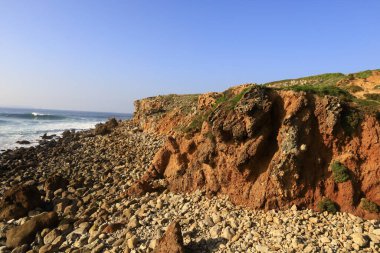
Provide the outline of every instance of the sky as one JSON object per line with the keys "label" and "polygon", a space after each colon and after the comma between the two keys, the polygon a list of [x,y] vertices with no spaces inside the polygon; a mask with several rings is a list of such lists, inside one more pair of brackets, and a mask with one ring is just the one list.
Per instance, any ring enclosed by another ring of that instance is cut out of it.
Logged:
{"label": "sky", "polygon": [[133,113],[133,101],[140,98],[166,94],[202,93],[212,91],[222,91],[231,86],[244,83],[263,83],[276,80],[299,77],[330,72],[348,73],[380,68],[380,0],[356,1],[321,0],[315,1],[293,0],[245,0],[193,0],[189,1],[171,0],[109,0],[105,1],[87,0],[44,1],[36,0],[0,0],[0,106],[10,106],[57,109],[118,112]]}

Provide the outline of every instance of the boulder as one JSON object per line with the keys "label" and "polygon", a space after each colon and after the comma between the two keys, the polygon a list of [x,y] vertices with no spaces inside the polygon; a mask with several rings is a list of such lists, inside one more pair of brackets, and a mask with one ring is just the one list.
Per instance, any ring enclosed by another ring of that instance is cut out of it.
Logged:
{"label": "boulder", "polygon": [[18,204],[27,209],[28,210],[32,210],[38,207],[42,204],[41,198],[41,194],[40,193],[35,185],[22,185],[11,189],[6,192],[5,193],[2,202],[3,205],[14,204]]}
{"label": "boulder", "polygon": [[157,245],[153,252],[154,253],[182,253],[186,252],[184,247],[182,234],[180,225],[178,221],[174,221],[176,222],[171,223],[167,229],[167,230],[161,239],[159,240]]}
{"label": "boulder", "polygon": [[61,189],[66,190],[69,183],[69,181],[60,175],[55,175],[50,177],[45,181],[44,188],[44,189],[46,192],[51,191],[53,192],[59,189]]}
{"label": "boulder", "polygon": [[22,225],[15,227],[7,231],[6,236],[6,246],[12,248],[20,246],[24,244],[28,244],[32,243],[37,233],[45,228],[51,228],[57,225],[59,221],[58,216],[56,212],[51,212],[47,213],[43,213],[34,217],[30,220],[26,222]]}
{"label": "boulder", "polygon": [[95,135],[103,135],[111,133],[113,129],[117,127],[118,125],[118,121],[114,118],[112,118],[107,121],[108,122],[102,123],[100,123],[95,126]]}
{"label": "boulder", "polygon": [[21,206],[16,204],[10,204],[12,205],[7,205],[4,207],[0,209],[0,220],[4,220],[17,219],[26,216],[28,212],[28,210]]}
{"label": "boulder", "polygon": [[25,216],[27,212],[41,206],[42,204],[41,195],[36,186],[34,185],[22,185],[11,189],[4,193],[4,196],[0,203],[0,219],[4,219],[7,220],[12,219],[16,219]]}

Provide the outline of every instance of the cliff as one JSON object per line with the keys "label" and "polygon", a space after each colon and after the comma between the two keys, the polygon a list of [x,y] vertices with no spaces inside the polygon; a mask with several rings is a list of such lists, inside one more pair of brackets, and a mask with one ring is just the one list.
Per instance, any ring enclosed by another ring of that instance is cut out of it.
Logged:
{"label": "cliff", "polygon": [[[201,95],[171,95],[145,99],[135,102],[136,110],[134,118],[143,130],[159,133],[168,136],[166,143],[155,156],[152,166],[139,181],[128,190],[128,194],[133,195],[155,190],[156,179],[165,179],[168,189],[175,192],[191,192],[197,189],[206,190],[209,195],[227,195],[233,203],[256,209],[285,209],[295,204],[304,208],[321,209],[324,204],[331,200],[336,209],[371,219],[379,219],[378,205],[380,205],[380,131],[378,98],[374,95],[368,97],[362,94],[379,94],[375,82],[380,75],[377,70],[369,73],[352,75],[336,78],[336,75],[320,78],[308,78],[295,81],[284,81],[262,85],[249,84],[233,87],[222,93],[209,93]],[[355,85],[364,87],[360,96],[351,88]]]}

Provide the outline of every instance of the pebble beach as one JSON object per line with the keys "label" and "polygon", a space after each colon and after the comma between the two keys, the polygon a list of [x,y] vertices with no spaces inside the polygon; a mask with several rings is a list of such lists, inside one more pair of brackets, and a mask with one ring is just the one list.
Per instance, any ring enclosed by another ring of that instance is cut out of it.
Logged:
{"label": "pebble beach", "polygon": [[[27,213],[23,218],[0,220],[0,252],[138,252],[153,252],[167,228],[174,221],[178,221],[181,226],[184,246],[191,252],[380,252],[380,222],[376,220],[365,220],[347,213],[330,214],[326,212],[322,213],[311,210],[300,210],[295,206],[288,210],[263,212],[233,205],[227,197],[221,196],[208,197],[202,190],[189,193],[173,193],[168,191],[148,193],[140,197],[129,197],[125,195],[126,189],[142,176],[149,167],[154,155],[163,144],[165,137],[143,132],[129,120],[118,123],[111,133],[104,135],[95,134],[93,130],[77,132],[66,132],[62,138],[45,142],[35,147],[23,148],[7,151],[0,155],[0,192],[2,196],[9,190],[20,185],[35,185],[41,193],[43,204]],[[24,224],[35,217],[49,211],[58,213],[59,221],[57,226],[37,231],[35,237],[31,243],[19,245],[13,249],[7,246],[7,231],[13,228]],[[62,180],[67,184],[59,184]]]}

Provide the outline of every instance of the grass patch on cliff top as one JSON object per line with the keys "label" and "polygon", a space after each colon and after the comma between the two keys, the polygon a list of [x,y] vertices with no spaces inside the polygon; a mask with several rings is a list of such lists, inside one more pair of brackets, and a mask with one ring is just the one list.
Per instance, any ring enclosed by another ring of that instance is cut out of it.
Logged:
{"label": "grass patch on cliff top", "polygon": [[237,104],[243,97],[245,94],[251,90],[251,87],[246,87],[246,88],[242,90],[239,94],[234,95],[230,90],[225,91],[222,96],[216,99],[215,103],[212,107],[212,109],[210,109],[204,112],[201,112],[194,116],[193,120],[192,120],[188,126],[182,128],[183,133],[194,133],[200,131],[202,127],[204,121],[208,120],[209,116],[218,108],[222,109],[223,110],[233,110]]}
{"label": "grass patch on cliff top", "polygon": [[365,71],[354,73],[351,74],[354,75],[355,78],[364,78],[362,79],[370,77],[372,74],[372,70],[367,70]]}
{"label": "grass patch on cliff top", "polygon": [[[286,79],[277,81],[269,82],[262,85],[267,86],[282,86],[280,85],[288,86],[301,84],[302,85],[307,85],[305,84],[314,85],[335,85],[340,81],[344,79],[347,79],[352,80],[356,78],[367,78],[371,76],[373,72],[372,70],[365,70],[367,71],[363,71],[355,73],[351,73],[346,75],[342,73],[329,73],[299,78],[291,79]],[[377,71],[379,70],[375,70],[373,71]]]}
{"label": "grass patch on cliff top", "polygon": [[289,83],[300,83],[304,82],[305,84],[320,85],[334,85],[339,81],[345,78],[347,78],[347,76],[342,73],[328,73],[324,74],[316,75],[311,76],[293,79],[288,79],[271,82],[263,84],[265,86],[279,85],[284,84],[288,84],[285,86],[290,86]]}
{"label": "grass patch on cliff top", "polygon": [[352,101],[354,97],[347,91],[336,86],[328,85],[295,85],[293,86],[286,87],[281,89],[286,90],[291,90],[295,91],[300,92],[302,91],[311,93],[320,96],[326,96],[326,95],[338,97],[344,101]]}

